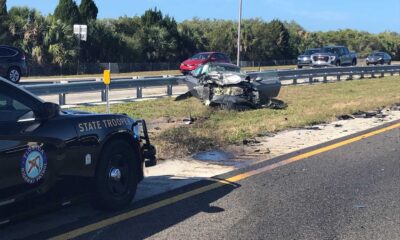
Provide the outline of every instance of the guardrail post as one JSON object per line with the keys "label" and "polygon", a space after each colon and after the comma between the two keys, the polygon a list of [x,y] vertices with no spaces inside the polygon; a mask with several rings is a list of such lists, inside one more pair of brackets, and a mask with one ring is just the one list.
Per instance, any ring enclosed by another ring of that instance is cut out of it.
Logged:
{"label": "guardrail post", "polygon": [[362,71],[361,70],[360,79],[363,79],[364,77],[364,71]]}
{"label": "guardrail post", "polygon": [[372,71],[371,76],[371,78],[375,78],[375,71]]}
{"label": "guardrail post", "polygon": [[384,72],[385,74],[384,70],[382,70],[381,75],[380,77],[384,77]]}
{"label": "guardrail post", "polygon": [[137,87],[136,89],[137,93],[137,98],[139,98],[137,99],[142,98],[142,87]]}
{"label": "guardrail post", "polygon": [[323,78],[323,82],[326,83],[327,83],[327,73],[325,73]]}
{"label": "guardrail post", "polygon": [[107,101],[107,97],[106,92],[105,90],[101,90],[101,100],[102,102],[106,102]]}
{"label": "guardrail post", "polygon": [[313,74],[309,74],[309,82],[310,84],[313,83]]}
{"label": "guardrail post", "polygon": [[60,93],[59,96],[59,105],[61,106],[66,104],[66,94],[64,93]]}
{"label": "guardrail post", "polygon": [[390,76],[393,76],[394,75],[394,71],[391,70],[390,72]]}
{"label": "guardrail post", "polygon": [[173,86],[171,85],[167,85],[167,94],[168,96],[172,96],[173,92]]}
{"label": "guardrail post", "polygon": [[339,72],[337,75],[337,81],[341,81],[341,76]]}
{"label": "guardrail post", "polygon": [[294,76],[293,81],[293,85],[296,85],[297,83],[297,77],[299,76],[295,75]]}
{"label": "guardrail post", "polygon": [[348,77],[348,80],[353,80],[353,73],[351,70]]}

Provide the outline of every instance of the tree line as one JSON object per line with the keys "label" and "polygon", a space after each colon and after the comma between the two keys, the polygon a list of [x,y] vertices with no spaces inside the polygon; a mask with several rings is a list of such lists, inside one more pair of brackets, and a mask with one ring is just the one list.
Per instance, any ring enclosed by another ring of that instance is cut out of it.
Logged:
{"label": "tree line", "polygon": [[[0,0],[0,43],[16,46],[25,51],[30,62],[37,65],[52,64],[62,65],[75,63],[79,60],[85,62],[179,62],[199,51],[221,51],[227,53],[233,61],[236,56],[237,22],[228,20],[208,19],[201,19],[195,18],[178,23],[173,17],[164,14],[158,9],[149,9],[140,16],[124,16],[117,19],[97,19],[98,9],[93,0],[82,0],[79,6],[72,0],[60,0],[53,14],[46,16],[34,9],[26,7],[13,7],[8,10],[6,4],[6,0]],[[335,31],[321,32],[309,32],[297,23],[293,21],[289,22],[274,20],[269,22],[256,18],[244,20],[242,24],[241,60],[248,61],[263,61],[289,59],[294,59],[306,49],[334,44],[345,45],[362,57],[374,51],[386,51],[395,59],[400,59],[400,34],[396,32],[385,32],[376,34],[348,29]],[[78,42],[73,33],[73,24],[88,24],[88,38],[78,49]]]}

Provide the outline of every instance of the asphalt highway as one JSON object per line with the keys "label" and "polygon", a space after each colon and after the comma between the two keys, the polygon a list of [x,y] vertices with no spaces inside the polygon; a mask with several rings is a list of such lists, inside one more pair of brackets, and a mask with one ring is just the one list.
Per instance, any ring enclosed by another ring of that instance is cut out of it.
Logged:
{"label": "asphalt highway", "polygon": [[400,239],[400,122],[371,130],[274,159],[252,167],[220,176],[218,182],[203,181],[148,200],[123,212],[97,216],[92,219],[85,219],[57,229],[49,229],[30,237],[31,240],[51,237],[85,239],[279,239]]}

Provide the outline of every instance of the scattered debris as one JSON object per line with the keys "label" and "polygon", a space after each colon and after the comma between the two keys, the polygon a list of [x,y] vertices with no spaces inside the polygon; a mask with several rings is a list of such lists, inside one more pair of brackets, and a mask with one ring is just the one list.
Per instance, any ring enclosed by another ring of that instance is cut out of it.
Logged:
{"label": "scattered debris", "polygon": [[257,137],[273,137],[277,134],[270,132],[266,131],[264,132],[259,133],[258,132]]}
{"label": "scattered debris", "polygon": [[217,150],[215,151],[201,152],[194,155],[193,158],[197,160],[210,161],[226,161],[231,159],[235,156],[231,153],[230,153],[223,151]]}
{"label": "scattered debris", "polygon": [[377,109],[379,110],[371,111],[366,111],[368,112],[362,111],[358,111],[352,114],[356,118],[370,118],[374,117],[379,118],[384,118],[388,115],[386,115],[382,113],[382,109]]}
{"label": "scattered debris", "polygon": [[382,108],[372,111],[358,111],[352,114],[347,114],[341,115],[337,117],[340,120],[346,120],[358,118],[370,118],[375,117],[381,119],[382,119],[388,116],[388,115],[383,113],[384,108]]}
{"label": "scattered debris", "polygon": [[175,123],[175,119],[174,121],[172,118],[167,118],[167,123]]}
{"label": "scattered debris", "polygon": [[400,111],[400,103],[398,103],[394,104],[394,105],[390,107],[390,110],[395,111]]}
{"label": "scattered debris", "polygon": [[321,130],[323,129],[318,126],[307,126],[305,127],[304,128],[304,129],[309,130]]}
{"label": "scattered debris", "polygon": [[160,130],[162,129],[159,127],[155,127],[154,129],[159,131]]}
{"label": "scattered debris", "polygon": [[257,145],[261,143],[261,142],[253,138],[251,139],[244,139],[243,142],[244,145]]}
{"label": "scattered debris", "polygon": [[366,208],[366,205],[362,204],[355,204],[354,207],[359,209]]}
{"label": "scattered debris", "polygon": [[367,112],[362,111],[358,111],[354,113],[353,112],[353,116],[356,118],[369,118],[373,117],[377,115],[377,112],[373,111]]}
{"label": "scattered debris", "polygon": [[191,116],[191,113],[190,116],[187,118],[183,119],[183,122],[188,125],[192,124],[195,120],[196,122],[196,119]]}
{"label": "scattered debris", "polygon": [[263,154],[270,154],[271,152],[272,151],[268,148],[265,149],[260,152]]}
{"label": "scattered debris", "polygon": [[338,116],[339,121],[340,120],[344,120],[355,119],[355,117],[351,115],[347,114],[343,115]]}
{"label": "scattered debris", "polygon": [[337,128],[343,127],[343,125],[341,124],[335,124],[334,127]]}
{"label": "scattered debris", "polygon": [[277,109],[285,109],[289,106],[286,103],[280,100],[276,99],[271,99],[269,103],[261,106],[264,108]]}

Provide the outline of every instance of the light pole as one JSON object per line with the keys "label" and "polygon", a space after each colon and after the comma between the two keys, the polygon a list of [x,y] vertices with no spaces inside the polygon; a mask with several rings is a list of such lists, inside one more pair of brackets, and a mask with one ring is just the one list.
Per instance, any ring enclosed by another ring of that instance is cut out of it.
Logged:
{"label": "light pole", "polygon": [[242,10],[242,0],[239,0],[239,15],[238,26],[238,30],[237,47],[237,66],[240,67],[240,46],[241,30],[241,26]]}

